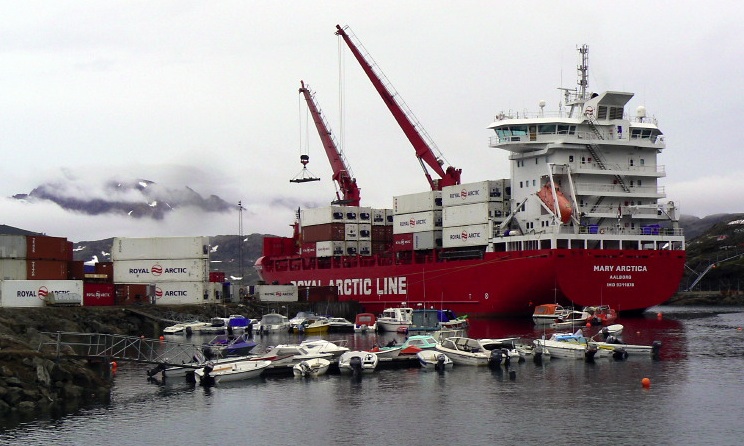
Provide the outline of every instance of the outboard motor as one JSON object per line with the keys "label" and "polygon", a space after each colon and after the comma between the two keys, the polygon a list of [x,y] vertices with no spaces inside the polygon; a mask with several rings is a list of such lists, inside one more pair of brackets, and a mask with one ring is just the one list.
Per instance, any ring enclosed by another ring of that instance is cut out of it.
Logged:
{"label": "outboard motor", "polygon": [[193,333],[193,328],[191,326],[187,326],[185,329],[185,333],[187,337],[190,337]]}
{"label": "outboard motor", "polygon": [[597,352],[598,352],[598,348],[594,345],[590,345],[587,349],[585,353],[585,361],[588,362],[594,362],[594,358]]}
{"label": "outboard motor", "polygon": [[616,360],[623,360],[627,359],[628,355],[627,351],[624,348],[620,347],[616,347],[613,351],[612,357]]}
{"label": "outboard motor", "polygon": [[350,359],[349,363],[352,370],[352,374],[355,376],[361,376],[362,372],[362,359],[358,356],[354,356]]}
{"label": "outboard motor", "polygon": [[435,371],[442,373],[445,371],[445,363],[446,359],[445,355],[441,354],[437,356],[437,361],[435,365],[434,366]]}
{"label": "outboard motor", "polygon": [[533,353],[533,361],[536,365],[540,365],[542,364],[543,354],[543,345],[539,345],[534,348]]}
{"label": "outboard motor", "polygon": [[204,372],[202,377],[200,379],[200,384],[204,386],[211,386],[215,384],[215,378],[209,374],[213,371],[213,366],[210,364],[206,364],[203,369]]}
{"label": "outboard motor", "polygon": [[163,372],[166,368],[167,367],[163,364],[158,364],[157,366],[147,371],[147,376],[151,378],[152,377],[159,373]]}
{"label": "outboard motor", "polygon": [[501,350],[499,349],[495,349],[491,351],[488,362],[489,367],[496,368],[500,366],[503,360],[503,354]]}
{"label": "outboard motor", "polygon": [[660,359],[659,358],[661,345],[662,345],[661,341],[656,340],[652,342],[652,358],[656,360]]}
{"label": "outboard motor", "polygon": [[510,365],[511,358],[510,357],[509,352],[506,348],[502,348],[501,350],[503,358],[503,364],[505,367],[509,367]]}

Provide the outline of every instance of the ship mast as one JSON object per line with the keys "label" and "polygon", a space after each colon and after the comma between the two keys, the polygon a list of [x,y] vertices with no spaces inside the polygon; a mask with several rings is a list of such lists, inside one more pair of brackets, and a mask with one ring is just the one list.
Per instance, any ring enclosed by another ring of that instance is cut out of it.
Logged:
{"label": "ship mast", "polygon": [[583,105],[588,98],[587,96],[588,78],[588,46],[584,43],[578,50],[581,56],[581,63],[577,67],[578,80],[577,82],[578,88],[574,89],[564,88],[558,88],[564,91],[564,99],[565,105],[570,106],[569,117],[574,117],[574,111],[578,109],[578,113],[583,113],[584,109]]}

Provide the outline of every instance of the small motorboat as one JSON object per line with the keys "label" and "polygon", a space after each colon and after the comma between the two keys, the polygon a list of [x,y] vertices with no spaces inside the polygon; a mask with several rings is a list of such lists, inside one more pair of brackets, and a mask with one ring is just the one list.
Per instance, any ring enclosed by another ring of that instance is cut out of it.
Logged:
{"label": "small motorboat", "polygon": [[329,328],[329,332],[339,333],[354,332],[355,324],[346,319],[339,317],[328,317]]}
{"label": "small motorboat", "polygon": [[550,325],[556,322],[556,320],[570,314],[571,310],[567,309],[560,305],[555,303],[553,304],[544,304],[536,306],[533,312],[533,321],[535,325]]}
{"label": "small motorboat", "polygon": [[399,355],[414,355],[423,350],[434,350],[436,346],[437,342],[436,338],[431,335],[428,334],[424,335],[410,335],[403,344]]}
{"label": "small motorboat", "polygon": [[376,316],[371,313],[358,313],[355,318],[354,328],[354,332],[360,333],[373,332],[377,332]]}
{"label": "small motorboat", "polygon": [[380,332],[405,333],[412,324],[412,318],[413,309],[408,307],[399,307],[397,308],[390,308],[384,309],[382,315],[377,318],[377,327]]}
{"label": "small motorboat", "polygon": [[341,373],[349,373],[355,375],[366,374],[374,372],[378,364],[379,360],[375,353],[362,351],[350,351],[343,354],[339,359],[338,367]]}
{"label": "small motorboat", "polygon": [[163,328],[162,333],[164,335],[191,334],[195,331],[200,331],[204,327],[210,326],[210,323],[206,322],[196,321],[187,322],[179,323]]}
{"label": "small motorboat", "polygon": [[271,365],[271,361],[264,360],[258,361],[247,360],[243,361],[222,364],[208,363],[202,368],[195,370],[195,375],[199,380],[200,384],[205,385],[213,385],[219,383],[258,378],[264,370]]}
{"label": "small motorboat", "polygon": [[379,360],[391,360],[398,357],[403,348],[403,345],[397,345],[397,341],[393,340],[386,344],[385,346],[381,347],[376,344],[373,345],[372,349],[368,350],[368,351],[376,354]]}
{"label": "small motorboat", "polygon": [[336,340],[332,341],[321,339],[307,339],[302,341],[299,345],[305,349],[306,349],[309,354],[317,354],[322,355],[329,354],[331,355],[330,360],[336,360],[344,353],[349,351],[346,340]]}
{"label": "small motorboat", "polygon": [[204,354],[209,358],[235,356],[248,355],[257,344],[251,339],[249,333],[244,333],[238,336],[224,335],[218,335],[208,342],[204,347]]}
{"label": "small motorboat", "polygon": [[488,364],[491,352],[477,339],[457,336],[443,338],[436,346],[436,350],[447,355],[456,364],[466,365],[483,366]]}
{"label": "small motorboat", "polygon": [[258,324],[253,327],[253,331],[259,334],[259,335],[275,333],[285,333],[289,331],[290,327],[289,319],[285,316],[277,313],[270,313],[263,315]]}
{"label": "small motorboat", "polygon": [[423,371],[436,371],[440,373],[453,368],[454,363],[446,354],[432,350],[421,350],[416,355]]}
{"label": "small motorboat", "polygon": [[325,374],[330,366],[330,361],[323,358],[316,358],[304,360],[293,366],[293,374],[297,377],[317,377]]}

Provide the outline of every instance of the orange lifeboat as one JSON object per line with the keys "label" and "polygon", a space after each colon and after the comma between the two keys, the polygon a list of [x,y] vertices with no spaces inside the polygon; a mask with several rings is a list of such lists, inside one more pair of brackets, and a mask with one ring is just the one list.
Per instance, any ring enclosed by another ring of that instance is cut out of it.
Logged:
{"label": "orange lifeboat", "polygon": [[550,210],[555,214],[559,215],[560,220],[565,224],[569,222],[572,212],[572,208],[569,201],[561,191],[556,186],[556,194],[559,208],[559,212],[556,212],[555,207],[555,201],[549,183],[546,183],[537,193],[537,195]]}

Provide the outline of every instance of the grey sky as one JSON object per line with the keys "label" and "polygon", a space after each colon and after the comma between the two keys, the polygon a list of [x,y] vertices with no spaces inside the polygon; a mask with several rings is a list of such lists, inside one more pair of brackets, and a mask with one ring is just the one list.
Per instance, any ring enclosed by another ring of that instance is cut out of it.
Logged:
{"label": "grey sky", "polygon": [[[371,2],[323,1],[290,2],[225,1],[0,1],[0,174],[0,197],[27,192],[44,182],[63,177],[94,196],[104,178],[144,178],[175,188],[190,186],[205,197],[212,194],[245,206],[244,231],[288,235],[295,207],[328,204],[335,196],[329,167],[315,130],[304,133],[298,88],[301,79],[311,86],[362,188],[362,203],[374,207],[392,207],[392,196],[426,190],[427,183],[405,137],[351,55],[334,34],[336,23],[350,26],[452,164],[463,169],[463,182],[509,177],[506,155],[488,147],[488,125],[499,111],[537,111],[539,100],[546,100],[546,111],[556,110],[561,99],[557,86],[576,86],[577,45],[589,44],[590,90],[634,91],[628,112],[643,104],[665,134],[668,148],[659,156],[668,176],[661,181],[669,199],[679,202],[683,214],[698,215],[743,211],[737,187],[744,169],[744,153],[734,141],[744,88],[740,75],[744,49],[744,13],[737,2],[643,1],[614,2],[383,1]],[[69,215],[52,206],[27,205],[0,198],[1,223],[79,240],[142,235],[213,235],[237,232],[238,214],[205,217],[182,210],[161,223]],[[311,171],[325,180],[298,186],[287,181],[300,171],[299,156],[308,147]],[[343,126],[340,119],[340,91],[343,95]],[[339,87],[339,73],[343,73],[343,91]]]}

